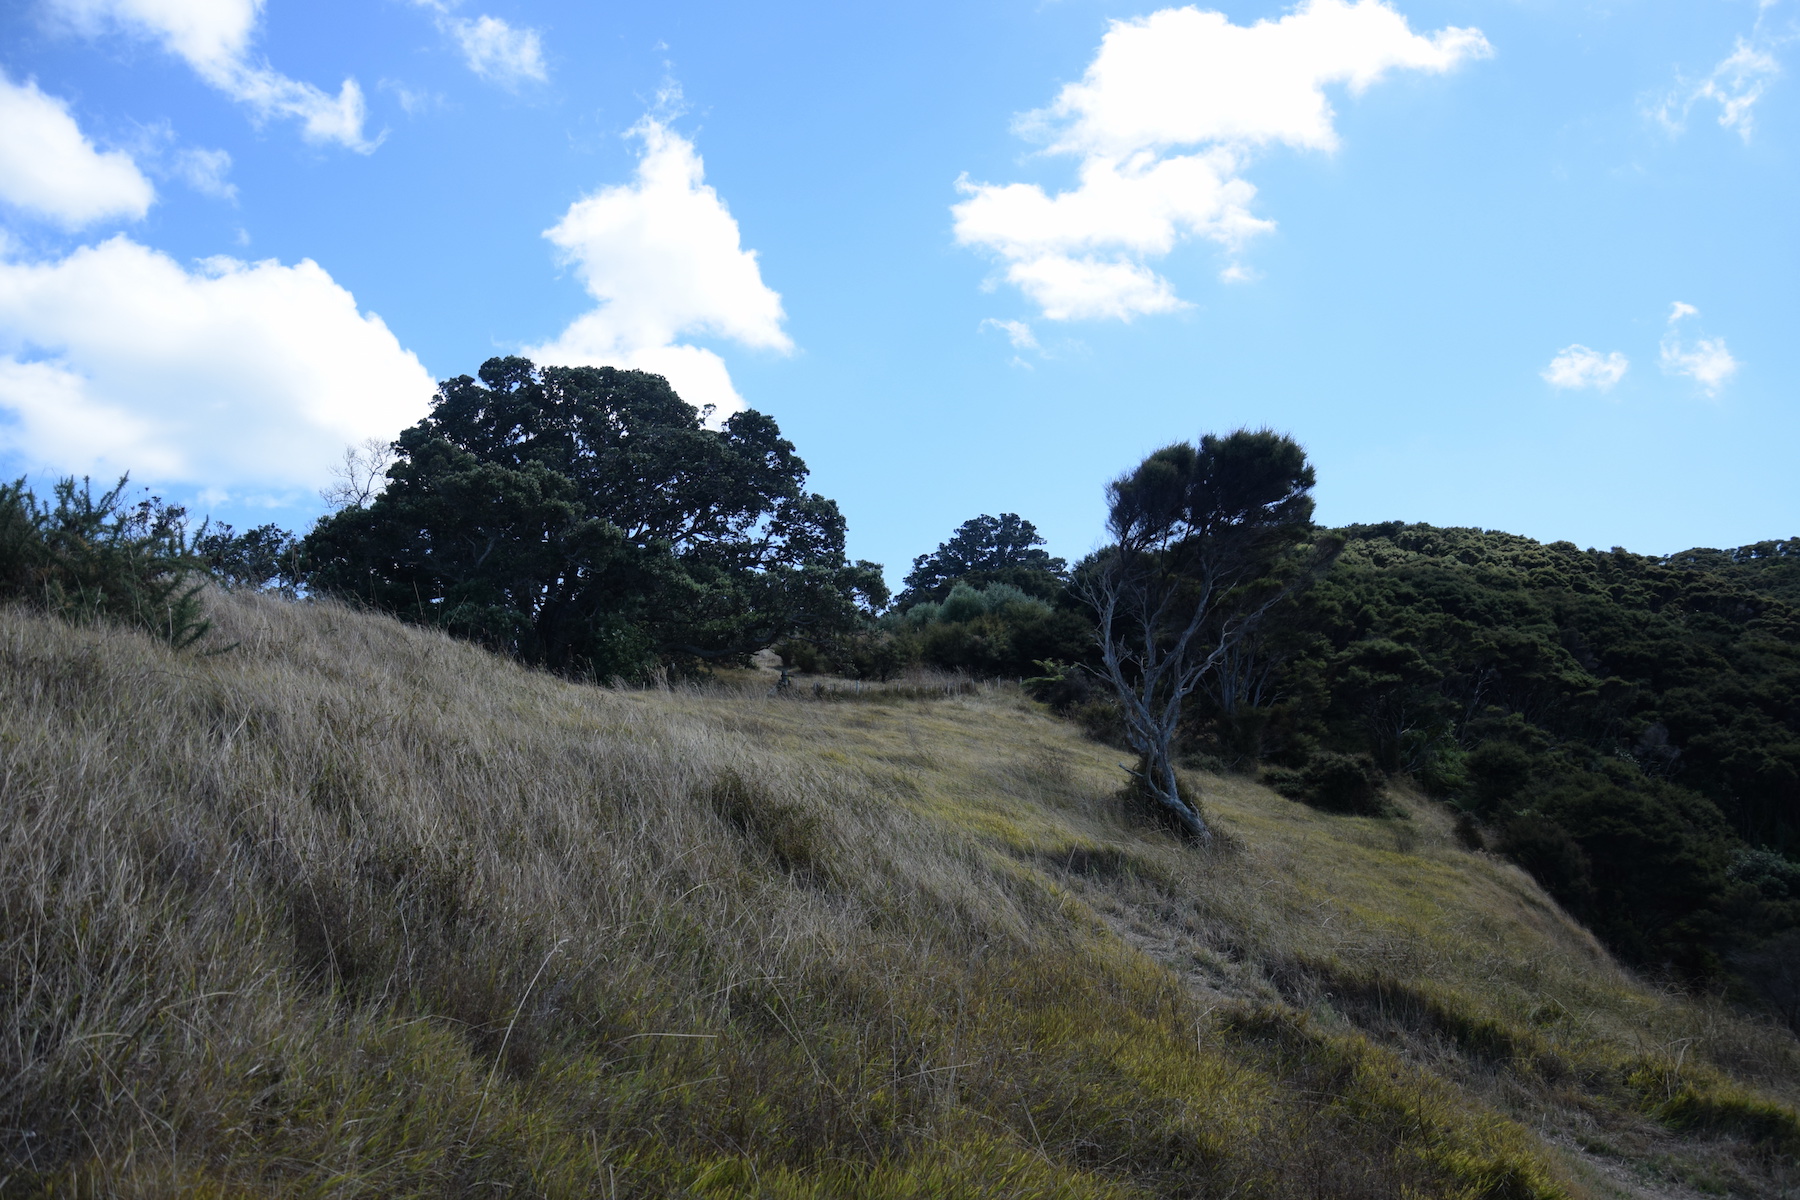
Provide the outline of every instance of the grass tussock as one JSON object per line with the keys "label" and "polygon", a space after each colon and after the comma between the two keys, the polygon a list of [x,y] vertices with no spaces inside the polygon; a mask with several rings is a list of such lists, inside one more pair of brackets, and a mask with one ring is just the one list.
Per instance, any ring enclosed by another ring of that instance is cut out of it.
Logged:
{"label": "grass tussock", "polygon": [[210,606],[226,655],[179,654],[143,634],[0,609],[0,1193],[11,1195],[938,1197],[1574,1197],[1703,1184],[1750,1196],[1794,1192],[1794,1040],[1712,1002],[1659,993],[1621,971],[1517,870],[1460,848],[1446,819],[1420,804],[1404,820],[1325,815],[1240,780],[1196,779],[1230,846],[1205,856],[1146,826],[1118,803],[1116,759],[1008,690],[916,684],[858,693],[768,695],[767,684],[626,692],[571,685],[422,630],[326,606],[217,595]]}

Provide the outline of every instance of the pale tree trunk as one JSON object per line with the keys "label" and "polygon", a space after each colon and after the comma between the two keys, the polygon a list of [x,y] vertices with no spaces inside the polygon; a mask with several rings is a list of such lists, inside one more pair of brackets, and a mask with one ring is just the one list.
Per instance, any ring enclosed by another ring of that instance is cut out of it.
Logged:
{"label": "pale tree trunk", "polygon": [[1176,742],[1185,702],[1272,607],[1292,593],[1293,585],[1279,589],[1242,611],[1220,614],[1215,601],[1240,580],[1202,566],[1191,574],[1177,575],[1164,567],[1160,553],[1119,547],[1112,558],[1079,586],[1082,596],[1095,609],[1102,670],[1123,712],[1128,743],[1139,756],[1138,767],[1124,769],[1188,836],[1205,847],[1214,837],[1196,802],[1183,794],[1175,763]]}

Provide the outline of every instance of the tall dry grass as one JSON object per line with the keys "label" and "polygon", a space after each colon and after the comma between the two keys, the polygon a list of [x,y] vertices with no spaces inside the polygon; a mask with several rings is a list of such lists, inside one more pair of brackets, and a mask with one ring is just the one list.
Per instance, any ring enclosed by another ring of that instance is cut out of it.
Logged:
{"label": "tall dry grass", "polygon": [[1792,1190],[1791,1043],[1724,1010],[1654,993],[1622,973],[1513,870],[1455,849],[1423,809],[1410,835],[1382,823],[1319,817],[1242,783],[1215,781],[1210,795],[1236,850],[1203,858],[1142,826],[1112,800],[1109,756],[1011,693],[918,687],[812,699],[749,687],[623,692],[566,684],[425,631],[333,607],[213,595],[216,654],[177,653],[129,631],[0,611],[0,1194],[454,1196],[1538,1196],[1606,1194],[1621,1164],[1737,1186]]}

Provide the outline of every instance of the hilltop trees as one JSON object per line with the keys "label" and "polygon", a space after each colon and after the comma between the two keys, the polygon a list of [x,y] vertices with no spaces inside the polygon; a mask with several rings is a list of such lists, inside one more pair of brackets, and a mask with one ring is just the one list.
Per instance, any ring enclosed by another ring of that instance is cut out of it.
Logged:
{"label": "hilltop trees", "polygon": [[429,416],[399,436],[386,488],[323,519],[304,542],[311,584],[479,640],[552,670],[602,677],[639,674],[657,662],[730,659],[748,654],[798,630],[817,635],[852,626],[887,599],[878,565],[845,560],[845,524],[834,502],[804,489],[808,470],[770,417],[751,411],[734,414],[715,430],[659,376],[612,368],[539,367],[520,357],[488,359],[476,380],[465,375],[442,383]]}
{"label": "hilltop trees", "polygon": [[897,605],[903,608],[926,602],[944,602],[958,582],[979,589],[994,582],[1008,585],[1045,602],[1054,598],[1066,579],[1066,563],[1040,548],[1045,542],[1031,522],[1014,513],[1004,513],[998,518],[984,514],[966,521],[932,553],[916,557]]}
{"label": "hilltop trees", "polygon": [[1109,529],[1114,541],[1085,565],[1074,585],[1095,611],[1102,673],[1121,706],[1126,739],[1139,758],[1133,774],[1137,786],[1192,838],[1210,843],[1211,831],[1177,776],[1174,759],[1177,737],[1189,697],[1277,604],[1329,562],[1334,551],[1328,542],[1316,547],[1308,570],[1283,574],[1284,559],[1312,533],[1314,473],[1298,443],[1272,432],[1240,430],[1223,437],[1206,435],[1197,446],[1184,443],[1164,447],[1108,487]]}
{"label": "hilltop trees", "polygon": [[[1295,775],[1333,758],[1361,755],[1463,810],[1466,834],[1524,865],[1571,911],[1633,963],[1704,977],[1730,958],[1767,964],[1800,924],[1800,864],[1800,806],[1800,613],[1779,592],[1800,540],[1685,553],[1665,559],[1537,541],[1506,533],[1393,522],[1344,528],[1346,549],[1321,584],[1265,620],[1261,634],[1280,652],[1260,714],[1259,753]],[[1232,728],[1216,698],[1203,698],[1192,717],[1195,732],[1225,740]]]}

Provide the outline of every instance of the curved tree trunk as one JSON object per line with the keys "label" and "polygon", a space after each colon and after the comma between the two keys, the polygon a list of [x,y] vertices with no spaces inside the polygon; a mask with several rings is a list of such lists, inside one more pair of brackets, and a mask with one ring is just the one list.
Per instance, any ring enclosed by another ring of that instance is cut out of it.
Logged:
{"label": "curved tree trunk", "polygon": [[1140,753],[1138,768],[1123,767],[1178,826],[1187,837],[1203,846],[1211,846],[1213,839],[1212,832],[1196,805],[1182,793],[1175,767],[1169,752],[1165,750],[1159,753]]}

